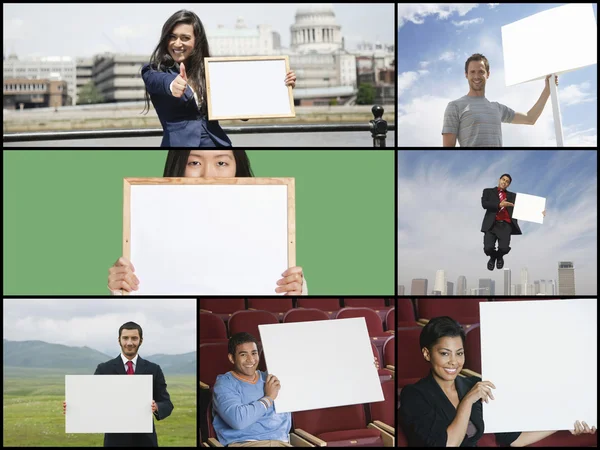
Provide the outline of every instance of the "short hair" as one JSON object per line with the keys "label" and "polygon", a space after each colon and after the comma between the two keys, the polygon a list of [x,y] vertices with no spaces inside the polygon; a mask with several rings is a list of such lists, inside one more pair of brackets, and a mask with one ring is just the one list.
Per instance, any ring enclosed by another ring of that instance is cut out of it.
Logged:
{"label": "short hair", "polygon": [[485,66],[486,72],[490,73],[489,72],[490,69],[488,60],[487,59],[484,55],[479,53],[475,53],[468,58],[465,63],[465,73],[468,73],[468,67],[470,62],[473,61],[483,61]]}
{"label": "short hair", "polygon": [[[185,175],[185,171],[191,150],[169,150],[168,152],[164,170],[163,177],[182,177]],[[236,165],[236,172],[235,177],[254,177],[251,167],[250,162],[245,150],[232,149],[232,151]]]}
{"label": "short hair", "polygon": [[235,352],[238,345],[241,345],[247,343],[252,342],[256,344],[258,349],[258,342],[255,337],[250,334],[246,332],[241,332],[231,336],[228,342],[228,353],[235,356]]}
{"label": "short hair", "polygon": [[134,322],[130,321],[122,325],[119,329],[119,340],[123,329],[132,330],[137,329],[139,333],[140,339],[143,339],[143,334],[141,326]]}
{"label": "short hair", "polygon": [[510,182],[509,184],[512,184],[512,177],[507,173],[503,174],[502,174],[499,179],[500,179],[505,176],[509,178]]}
{"label": "short hair", "polygon": [[466,335],[461,325],[456,321],[450,317],[446,316],[442,316],[440,317],[432,318],[425,326],[421,332],[419,340],[421,349],[425,347],[431,352],[433,347],[441,337],[455,337],[460,336],[464,346]]}

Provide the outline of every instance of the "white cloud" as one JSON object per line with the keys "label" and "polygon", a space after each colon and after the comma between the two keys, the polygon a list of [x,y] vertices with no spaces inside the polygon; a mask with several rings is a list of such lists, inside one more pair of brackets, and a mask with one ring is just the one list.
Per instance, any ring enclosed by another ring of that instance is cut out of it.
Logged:
{"label": "white cloud", "polygon": [[420,24],[424,23],[426,17],[430,15],[437,15],[437,19],[446,19],[455,13],[462,17],[472,9],[477,7],[479,4],[430,4],[425,3],[421,4],[398,4],[398,27],[400,28],[407,22],[412,22],[416,24]]}
{"label": "white cloud", "polygon": [[401,73],[398,77],[398,96],[400,96],[403,92],[411,87],[419,78],[421,76],[425,75],[429,73],[427,70],[419,70],[418,72],[410,71]]}
{"label": "white cloud", "polygon": [[457,55],[455,52],[450,51],[446,51],[439,56],[439,60],[448,62],[453,60],[456,59]]}
{"label": "white cloud", "polygon": [[426,67],[431,63],[428,61],[421,61],[420,63],[419,61],[419,67],[422,69],[428,68]]}
{"label": "white cloud", "polygon": [[469,26],[470,25],[476,24],[480,24],[484,22],[484,18],[476,18],[469,20],[465,20],[457,22],[452,20],[452,24],[456,26],[457,27],[461,27],[465,28]]}
{"label": "white cloud", "polygon": [[569,85],[563,88],[559,88],[559,98],[561,106],[569,106],[587,102],[592,102],[598,99],[589,92],[585,92],[590,89],[590,83],[586,81],[577,85]]}
{"label": "white cloud", "polygon": [[495,9],[498,5],[499,7],[499,3],[488,3],[488,5],[490,9]]}

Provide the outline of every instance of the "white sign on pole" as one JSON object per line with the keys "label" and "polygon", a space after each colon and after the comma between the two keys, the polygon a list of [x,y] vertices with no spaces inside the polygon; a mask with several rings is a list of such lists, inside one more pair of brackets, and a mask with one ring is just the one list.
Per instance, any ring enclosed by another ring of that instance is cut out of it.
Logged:
{"label": "white sign on pole", "polygon": [[480,304],[482,379],[492,381],[497,388],[492,391],[495,399],[483,404],[483,411],[486,433],[563,430],[574,429],[575,420],[584,421],[591,427],[597,424],[597,299],[574,299],[566,300],[486,302]]}
{"label": "white sign on pole", "polygon": [[276,413],[290,412],[383,401],[384,398],[364,317],[354,318],[279,324],[259,325],[259,330],[268,372],[274,375],[280,380],[281,388],[275,403]]}
{"label": "white sign on pole", "polygon": [[517,192],[514,204],[512,216],[515,219],[543,224],[544,217],[542,213],[545,209],[546,202],[546,198]]}
{"label": "white sign on pole", "polygon": [[132,376],[114,375],[65,375],[66,426],[65,433],[152,433],[153,425],[153,415],[151,409],[153,392],[152,381],[152,375],[136,375]]}

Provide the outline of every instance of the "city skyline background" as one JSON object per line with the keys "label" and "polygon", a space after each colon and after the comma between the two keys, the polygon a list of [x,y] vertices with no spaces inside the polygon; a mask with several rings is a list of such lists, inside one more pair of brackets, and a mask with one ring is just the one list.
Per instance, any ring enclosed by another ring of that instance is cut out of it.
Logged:
{"label": "city skyline background", "polygon": [[488,258],[483,252],[483,234],[480,230],[485,211],[481,205],[482,189],[496,186],[500,175],[508,172],[513,179],[508,191],[547,197],[545,224],[519,222],[523,235],[511,236],[511,251],[505,258],[505,268],[511,268],[513,284],[520,280],[521,269],[527,267],[529,283],[543,279],[555,280],[558,290],[558,265],[560,261],[573,261],[575,270],[576,295],[597,295],[597,150],[523,151],[468,151],[464,150],[442,151],[422,151],[398,151],[398,285],[405,285],[406,296],[410,294],[411,279],[428,278],[428,293],[432,292],[437,270],[446,269],[447,280],[456,283],[460,274],[466,277],[468,290],[479,287],[479,279],[491,278],[496,284],[496,294],[503,295],[504,270],[487,271]]}
{"label": "city skyline background", "polygon": [[[442,132],[443,115],[448,102],[468,94],[468,83],[464,76],[464,63],[473,53],[483,53],[490,63],[490,76],[486,83],[486,98],[502,103],[518,112],[526,113],[537,101],[544,88],[545,81],[538,80],[509,87],[505,87],[501,27],[534,14],[563,5],[559,3],[471,4],[398,4],[398,44],[397,48],[398,98],[398,126],[399,146],[442,146]],[[567,146],[597,146],[597,63],[560,75],[558,88],[564,138]],[[556,146],[551,103],[549,99],[542,114],[534,126],[502,124],[503,146],[532,147]],[[593,8],[597,22],[597,4],[593,3]]]}
{"label": "city skyline background", "polygon": [[[206,30],[216,30],[220,24],[229,29],[234,28],[238,17],[242,18],[248,28],[255,29],[259,25],[271,25],[273,31],[279,33],[282,47],[290,48],[290,30],[297,8],[315,5],[322,7],[328,4],[305,4],[301,3],[271,4],[240,3],[236,4],[143,4],[143,10],[140,4],[35,4],[9,4],[3,4],[3,25],[4,51],[7,55],[14,52],[21,58],[51,56],[91,57],[96,54],[105,52],[143,54],[151,54],[158,42],[163,24],[175,12],[181,9],[190,9],[198,15]],[[362,42],[379,42],[389,45],[394,45],[394,4],[353,3],[333,3],[337,23],[341,26],[347,49],[352,49]],[[90,20],[64,20],[70,18],[90,17]]]}

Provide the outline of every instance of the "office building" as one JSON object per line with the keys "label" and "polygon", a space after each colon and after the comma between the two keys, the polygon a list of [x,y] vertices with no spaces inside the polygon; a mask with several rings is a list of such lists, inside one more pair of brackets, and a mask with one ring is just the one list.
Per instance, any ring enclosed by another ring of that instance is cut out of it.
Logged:
{"label": "office building", "polygon": [[573,262],[567,261],[562,261],[558,263],[558,295],[576,295],[575,290],[575,283],[574,266]]}
{"label": "office building", "polygon": [[405,294],[405,289],[404,285],[398,285],[398,296],[404,296]]}
{"label": "office building", "polygon": [[479,291],[478,295],[483,296],[495,296],[495,281],[491,279],[479,279]]}
{"label": "office building", "polygon": [[466,277],[462,275],[458,277],[457,284],[456,295],[467,295],[467,286]]}
{"label": "office building", "polygon": [[504,295],[511,295],[511,271],[508,267],[503,269],[504,273]]}
{"label": "office building", "polygon": [[526,268],[522,268],[521,271],[521,280],[520,278],[521,284],[521,295],[527,295],[528,281],[528,269]]}
{"label": "office building", "polygon": [[447,281],[446,286],[446,295],[450,296],[454,294],[453,293],[454,283],[452,282]]}
{"label": "office building", "polygon": [[427,293],[428,281],[427,279],[412,279],[411,284],[411,295],[418,295],[423,296],[428,295]]}
{"label": "office building", "polygon": [[446,282],[447,282],[446,277],[445,270],[441,269],[436,271],[436,275],[433,290],[441,292],[441,295],[446,295],[446,291],[447,287]]}

